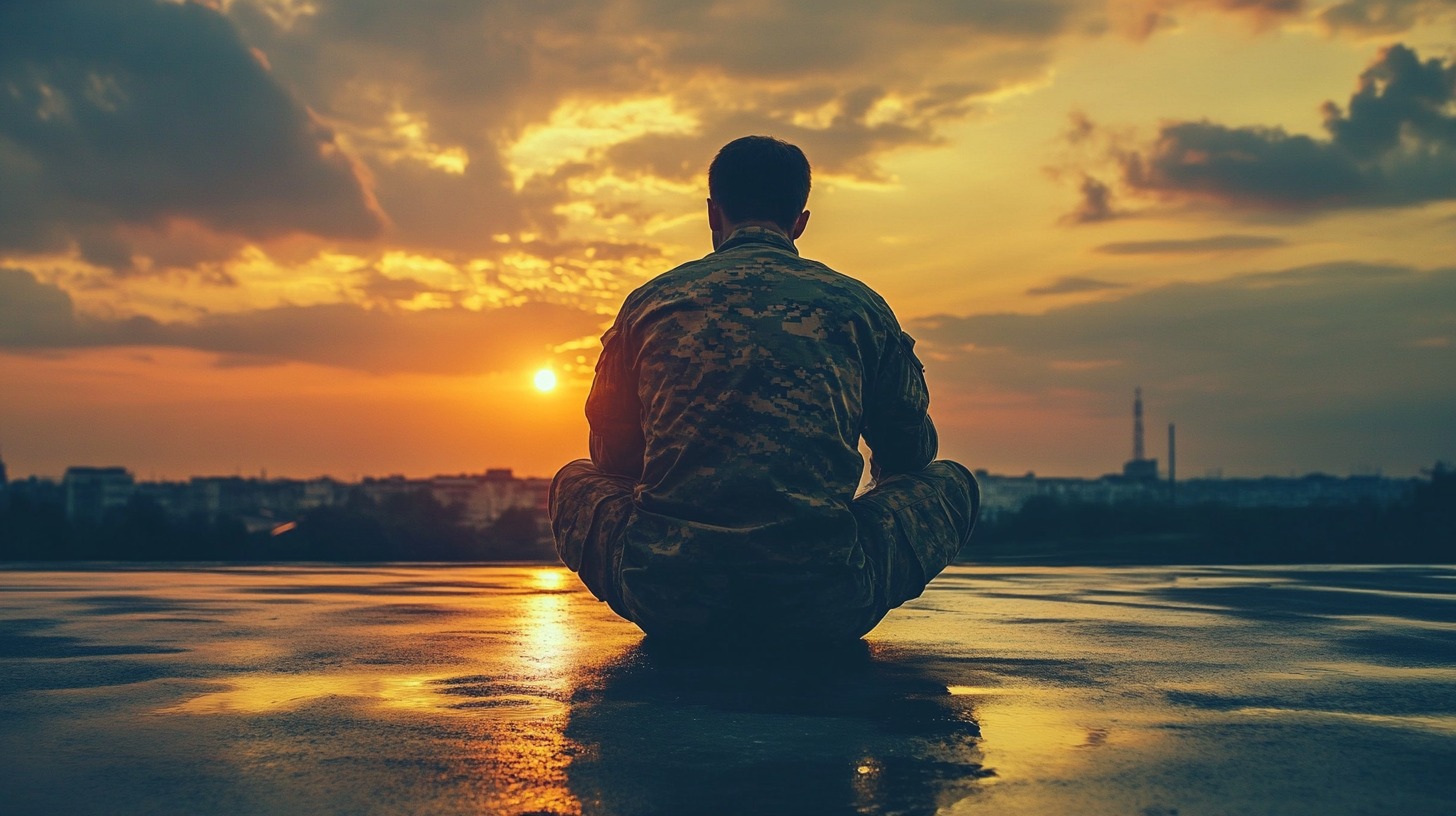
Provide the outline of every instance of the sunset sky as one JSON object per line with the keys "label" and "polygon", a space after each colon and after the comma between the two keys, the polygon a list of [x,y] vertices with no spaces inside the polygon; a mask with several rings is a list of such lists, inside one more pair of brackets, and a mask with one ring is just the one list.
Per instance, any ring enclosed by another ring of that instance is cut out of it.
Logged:
{"label": "sunset sky", "polygon": [[[814,166],[813,217],[799,250],[880,290],[920,344],[944,455],[998,473],[1091,476],[1118,469],[1131,452],[1131,392],[1144,388],[1151,455],[1163,458],[1167,422],[1178,423],[1180,476],[1375,472],[1404,476],[1456,456],[1456,3],[1451,0],[951,0],[396,2],[392,0],[52,0],[0,3],[0,453],[13,475],[59,476],[68,464],[125,465],[143,479],[240,473],[306,477],[475,472],[494,466],[543,477],[587,450],[582,407],[602,333],[627,292],[654,275],[708,252],[705,168],[721,143],[754,132],[801,144]],[[559,378],[550,392],[534,386],[543,367]]]}

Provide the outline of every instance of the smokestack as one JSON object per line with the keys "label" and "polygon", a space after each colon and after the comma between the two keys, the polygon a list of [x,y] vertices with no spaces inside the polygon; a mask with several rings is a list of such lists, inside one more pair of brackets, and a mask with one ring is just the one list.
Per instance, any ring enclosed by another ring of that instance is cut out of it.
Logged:
{"label": "smokestack", "polygon": [[1176,447],[1175,424],[1170,422],[1168,426],[1168,479],[1170,498],[1176,500]]}
{"label": "smokestack", "polygon": [[1132,460],[1141,462],[1145,457],[1144,450],[1143,406],[1140,386],[1135,389],[1134,412],[1134,443]]}

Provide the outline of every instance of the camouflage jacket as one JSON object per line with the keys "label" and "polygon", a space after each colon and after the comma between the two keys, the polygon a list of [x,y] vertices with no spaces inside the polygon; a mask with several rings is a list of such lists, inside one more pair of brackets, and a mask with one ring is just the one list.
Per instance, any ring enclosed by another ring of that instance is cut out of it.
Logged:
{"label": "camouflage jacket", "polygon": [[922,469],[935,457],[937,442],[921,365],[886,301],[864,284],[799,255],[791,239],[770,230],[749,226],[730,235],[713,254],[666,272],[630,294],[606,335],[587,406],[593,460],[601,469],[637,480],[635,511],[627,528],[623,570],[718,572],[795,573],[840,567],[853,557],[856,525],[849,508],[862,474],[861,436],[871,450],[875,477]]}

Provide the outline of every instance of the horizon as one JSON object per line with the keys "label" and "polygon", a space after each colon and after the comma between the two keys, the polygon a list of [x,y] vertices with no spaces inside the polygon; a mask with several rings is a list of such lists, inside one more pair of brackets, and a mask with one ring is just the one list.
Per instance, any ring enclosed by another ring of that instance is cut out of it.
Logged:
{"label": "horizon", "polygon": [[547,477],[588,450],[583,407],[602,334],[629,290],[708,249],[705,170],[718,146],[747,133],[769,133],[802,146],[815,169],[802,252],[881,292],[919,344],[944,457],[995,473],[1107,474],[1129,456],[1132,389],[1143,387],[1151,454],[1165,459],[1158,429],[1177,422],[1179,474],[1420,474],[1456,451],[1456,6],[1343,0],[1169,3],[1158,0],[847,4],[826,15],[792,3],[722,7],[684,2],[363,6],[334,0],[117,0],[106,5],[61,0],[0,6],[0,357],[0,451],[13,471],[56,475],[74,463],[119,463],[138,474],[467,473],[492,460]]}
{"label": "horizon", "polygon": [[[5,464],[10,482],[31,478],[59,483],[63,481],[65,471],[74,468],[120,468],[127,471],[139,483],[176,483],[196,479],[223,479],[308,481],[318,479],[331,479],[345,484],[397,478],[413,481],[455,477],[481,477],[488,471],[505,470],[515,479],[551,479],[555,475],[524,472],[508,465],[490,465],[474,470],[443,471],[425,474],[394,471],[350,474],[320,473],[300,474],[275,472],[267,467],[254,471],[243,471],[160,475],[141,472],[123,463],[74,463],[55,473],[18,473],[0,451],[0,463]],[[1398,480],[1428,478],[1434,468],[1451,464],[1443,461],[1433,461],[1430,465],[1413,473],[1390,473],[1378,470],[1368,471],[1331,472],[1316,470],[1296,470],[1285,473],[1231,473],[1215,470],[1176,476],[1179,483],[1202,480],[1298,479],[1316,477],[1346,479],[1371,477]],[[1122,478],[1121,472],[1110,470],[1095,474],[1072,474],[1044,473],[1029,469],[997,472],[983,468],[971,468],[979,475],[1012,479],[1029,477],[1053,480],[1064,479],[1093,481],[1108,477]],[[1152,456],[1159,468],[1157,483],[1167,484],[1166,461]]]}

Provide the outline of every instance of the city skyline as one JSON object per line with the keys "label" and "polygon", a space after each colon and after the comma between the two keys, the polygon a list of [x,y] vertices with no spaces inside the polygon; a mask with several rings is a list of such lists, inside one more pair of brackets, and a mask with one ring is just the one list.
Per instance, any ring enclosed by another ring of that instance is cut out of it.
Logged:
{"label": "city skyline", "polygon": [[801,143],[816,169],[810,223],[799,249],[882,292],[918,343],[945,456],[994,472],[1097,476],[1126,460],[1128,395],[1143,387],[1150,430],[1177,423],[1179,474],[1416,473],[1456,453],[1456,6],[1408,0],[1107,1],[722,4],[664,0],[404,4],[303,0],[60,0],[0,7],[0,447],[14,474],[60,474],[69,464],[122,464],[164,479],[198,473],[336,474],[469,472],[493,461],[542,477],[588,452],[582,406],[603,332],[628,290],[708,250],[703,171],[718,146],[750,131]]}
{"label": "city skyline", "polygon": [[[531,480],[550,479],[553,474],[524,471],[505,463],[488,464],[469,469],[429,472],[409,472],[387,468],[370,473],[354,472],[281,473],[266,466],[252,470],[236,467],[231,470],[167,475],[142,471],[124,462],[71,462],[55,472],[18,471],[0,449],[0,475],[8,475],[8,481],[38,480],[61,482],[68,470],[124,470],[138,482],[177,483],[192,480],[218,480],[235,479],[265,481],[298,481],[331,480],[344,484],[397,479],[420,481],[442,478],[473,478],[496,472],[513,474],[512,478]],[[1228,473],[1220,468],[1211,468],[1199,473],[1175,472],[1178,482],[1200,480],[1295,479],[1310,477],[1327,477],[1339,479],[1377,477],[1401,480],[1429,475],[1432,468],[1451,463],[1434,459],[1430,464],[1412,473],[1389,473],[1377,467],[1358,467],[1343,471],[1295,469],[1279,473]],[[997,471],[982,467],[973,468],[978,473],[985,473],[998,478],[1037,478],[1055,480],[1087,480],[1129,478],[1129,468],[1136,460],[1128,460],[1093,474],[1075,474],[1040,472],[1030,468],[1013,468]],[[1151,456],[1142,462],[1151,466],[1152,481],[1169,481],[1167,459]],[[1132,478],[1141,479],[1142,475],[1135,471]]]}

